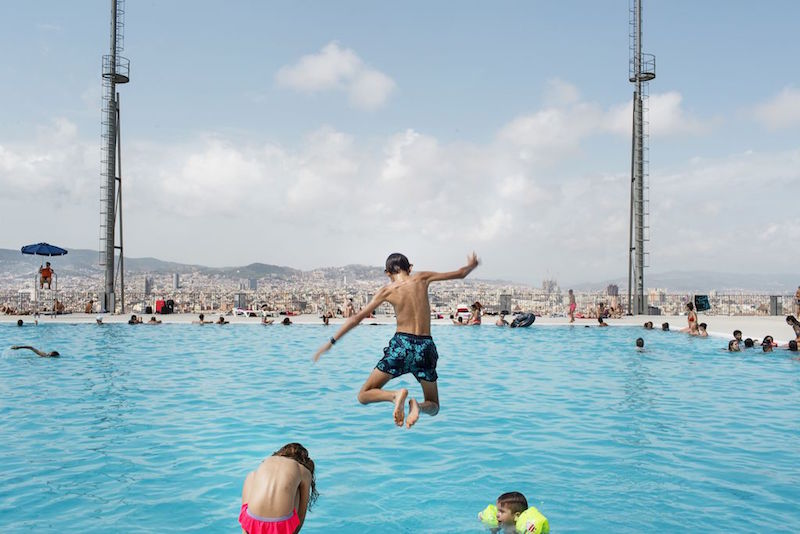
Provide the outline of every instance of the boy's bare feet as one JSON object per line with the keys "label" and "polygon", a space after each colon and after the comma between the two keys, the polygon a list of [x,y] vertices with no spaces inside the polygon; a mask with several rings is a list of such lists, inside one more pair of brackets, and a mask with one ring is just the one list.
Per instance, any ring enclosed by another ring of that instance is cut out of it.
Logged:
{"label": "boy's bare feet", "polygon": [[411,428],[419,419],[419,405],[417,401],[413,398],[409,400],[409,409],[408,416],[406,419],[406,424],[407,428]]}
{"label": "boy's bare feet", "polygon": [[394,400],[395,404],[394,415],[395,424],[398,426],[402,426],[404,421],[405,415],[405,401],[408,394],[408,389],[402,388],[396,392]]}

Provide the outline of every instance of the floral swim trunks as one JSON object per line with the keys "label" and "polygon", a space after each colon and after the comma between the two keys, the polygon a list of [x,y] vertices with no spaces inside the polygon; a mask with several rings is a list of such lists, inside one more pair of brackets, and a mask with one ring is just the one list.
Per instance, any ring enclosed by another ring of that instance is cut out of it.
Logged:
{"label": "floral swim trunks", "polygon": [[384,350],[384,357],[377,363],[376,368],[395,377],[411,372],[419,380],[423,380],[434,383],[438,378],[436,367],[438,359],[438,352],[431,336],[422,336],[405,333],[397,332],[390,341],[388,346]]}

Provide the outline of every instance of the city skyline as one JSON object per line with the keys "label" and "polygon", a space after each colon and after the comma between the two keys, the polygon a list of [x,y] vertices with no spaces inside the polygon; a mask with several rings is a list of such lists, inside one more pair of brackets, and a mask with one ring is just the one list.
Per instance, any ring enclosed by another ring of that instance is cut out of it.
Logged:
{"label": "city skyline", "polygon": [[[473,248],[481,257],[480,278],[525,281],[551,278],[608,280],[626,272],[630,158],[627,6],[522,4],[493,7],[408,4],[403,9],[381,6],[285,6],[175,2],[155,7],[128,2],[125,55],[131,59],[131,83],[121,89],[126,255],[216,266],[263,262],[309,269],[322,265],[379,264],[391,251],[405,252],[416,265],[442,270],[458,267]],[[800,224],[791,192],[800,190],[800,92],[795,71],[785,67],[800,51],[792,32],[800,7],[787,1],[767,12],[727,3],[644,2],[644,48],[657,56],[658,77],[651,85],[651,213],[650,272],[719,268],[734,272],[782,273],[797,270]],[[0,42],[14,52],[2,68],[6,79],[0,95],[9,104],[0,133],[0,210],[15,223],[0,230],[0,248],[44,240],[81,248],[97,248],[100,171],[100,58],[108,49],[108,2],[98,1],[75,5],[3,4]]]}

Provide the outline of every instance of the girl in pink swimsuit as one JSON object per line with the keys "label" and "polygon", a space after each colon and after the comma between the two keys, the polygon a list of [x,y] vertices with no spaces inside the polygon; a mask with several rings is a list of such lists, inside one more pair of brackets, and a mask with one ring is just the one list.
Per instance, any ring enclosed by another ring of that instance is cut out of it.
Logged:
{"label": "girl in pink swimsuit", "polygon": [[315,481],[315,466],[306,449],[300,443],[289,443],[264,460],[255,471],[248,474],[243,487],[239,523],[246,534],[297,534],[303,526],[306,513],[318,496]]}

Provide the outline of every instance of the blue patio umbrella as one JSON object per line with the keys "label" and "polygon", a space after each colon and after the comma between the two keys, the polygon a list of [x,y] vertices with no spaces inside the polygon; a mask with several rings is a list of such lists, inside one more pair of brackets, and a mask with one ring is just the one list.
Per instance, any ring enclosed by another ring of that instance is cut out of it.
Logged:
{"label": "blue patio umbrella", "polygon": [[24,254],[46,256],[59,256],[68,254],[68,250],[43,242],[41,243],[34,244],[23,246],[20,251]]}

